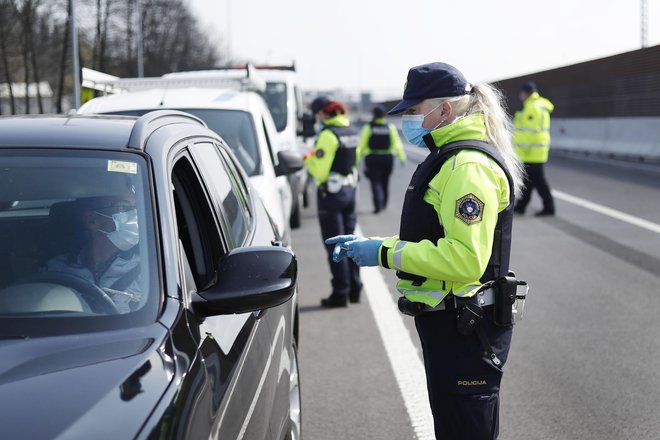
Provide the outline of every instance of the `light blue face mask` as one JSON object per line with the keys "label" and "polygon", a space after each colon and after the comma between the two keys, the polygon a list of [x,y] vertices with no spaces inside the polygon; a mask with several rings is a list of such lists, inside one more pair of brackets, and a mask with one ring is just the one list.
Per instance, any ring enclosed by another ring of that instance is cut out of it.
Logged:
{"label": "light blue face mask", "polygon": [[116,213],[111,216],[96,211],[97,214],[107,218],[112,219],[115,225],[115,230],[110,232],[104,231],[99,229],[99,231],[107,235],[108,239],[119,249],[122,251],[127,251],[139,243],[139,233],[137,217],[137,210],[134,209],[129,211]]}
{"label": "light blue face mask", "polygon": [[431,129],[424,128],[422,126],[426,117],[442,105],[442,103],[423,115],[402,115],[402,131],[405,138],[412,144],[422,148],[426,148],[426,146],[422,138],[436,128],[437,126]]}

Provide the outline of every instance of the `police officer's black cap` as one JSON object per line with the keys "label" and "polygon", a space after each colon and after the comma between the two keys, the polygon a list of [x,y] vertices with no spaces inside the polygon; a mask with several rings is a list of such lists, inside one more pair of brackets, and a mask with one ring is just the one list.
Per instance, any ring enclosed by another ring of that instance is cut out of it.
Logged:
{"label": "police officer's black cap", "polygon": [[325,107],[331,102],[330,98],[326,96],[319,96],[312,101],[310,108],[313,114],[315,114],[322,110]]}
{"label": "police officer's black cap", "polygon": [[528,93],[532,93],[537,91],[537,87],[534,81],[526,81],[521,87],[521,91],[527,92]]}
{"label": "police officer's black cap", "polygon": [[402,112],[408,108],[421,102],[427,99],[435,98],[452,97],[465,95],[471,91],[471,86],[462,73],[454,67],[448,64],[440,62],[435,62],[414,67],[409,70],[403,96],[403,100],[392,109],[388,114],[397,114]]}
{"label": "police officer's black cap", "polygon": [[381,117],[385,115],[386,114],[386,110],[384,106],[382,105],[378,105],[373,108],[372,112],[375,117]]}

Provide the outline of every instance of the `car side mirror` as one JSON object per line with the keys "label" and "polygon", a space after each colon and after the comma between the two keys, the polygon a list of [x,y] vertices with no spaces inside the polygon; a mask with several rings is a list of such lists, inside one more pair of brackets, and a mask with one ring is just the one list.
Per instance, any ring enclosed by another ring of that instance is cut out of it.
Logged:
{"label": "car side mirror", "polygon": [[316,121],[314,115],[310,113],[304,113],[301,119],[302,129],[297,133],[305,139],[313,137],[316,135],[315,126]]}
{"label": "car side mirror", "polygon": [[211,287],[193,295],[192,304],[195,311],[202,316],[213,316],[217,315],[252,312],[277,306],[286,302],[291,298],[296,288],[297,272],[297,263],[295,255],[288,248],[278,247],[258,246],[233,249],[222,258],[218,266],[217,282]]}
{"label": "car side mirror", "polygon": [[298,152],[291,150],[283,150],[278,152],[278,164],[275,169],[275,171],[277,176],[288,175],[293,173],[303,168],[304,164],[302,155]]}

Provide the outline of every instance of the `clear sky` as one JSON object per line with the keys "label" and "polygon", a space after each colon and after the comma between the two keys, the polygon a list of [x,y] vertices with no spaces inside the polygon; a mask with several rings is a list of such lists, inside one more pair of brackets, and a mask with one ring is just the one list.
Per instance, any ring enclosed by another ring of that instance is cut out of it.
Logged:
{"label": "clear sky", "polygon": [[[640,0],[559,0],[545,1],[513,0],[336,0],[325,2],[314,0],[188,0],[194,12],[233,58],[258,63],[289,63],[294,59],[304,87],[310,89],[368,90],[393,97],[400,95],[408,69],[412,66],[434,61],[444,61],[456,66],[473,82],[501,79],[641,48]],[[660,0],[648,0],[648,46],[660,44]]]}

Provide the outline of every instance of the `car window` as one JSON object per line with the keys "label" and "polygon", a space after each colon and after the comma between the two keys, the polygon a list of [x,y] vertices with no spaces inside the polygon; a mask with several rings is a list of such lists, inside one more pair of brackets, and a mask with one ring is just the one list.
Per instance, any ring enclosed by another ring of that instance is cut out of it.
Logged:
{"label": "car window", "polygon": [[272,163],[275,165],[279,163],[275,154],[269,133],[266,122],[264,118],[262,118],[262,125],[263,131],[266,141],[269,153],[271,157]]}
{"label": "car window", "polygon": [[202,176],[207,183],[207,187],[215,204],[217,210],[224,219],[228,227],[228,232],[234,247],[241,247],[245,242],[249,229],[249,214],[246,201],[240,194],[240,188],[228,169],[226,164],[222,159],[216,146],[211,143],[204,142],[195,144],[191,148],[195,160],[201,170]]}
{"label": "car window", "polygon": [[0,253],[0,319],[21,319],[17,326],[26,326],[28,334],[95,331],[104,328],[120,328],[155,318],[160,301],[153,221],[147,163],[137,154],[92,151],[53,150],[3,150],[0,154],[0,239],[3,243]]}
{"label": "car window", "polygon": [[304,109],[302,95],[299,87],[298,86],[294,86],[294,91],[296,103],[296,112],[297,118],[299,121],[303,119]]}
{"label": "car window", "polygon": [[285,82],[267,82],[265,91],[259,92],[266,102],[272,116],[278,132],[285,130],[287,125],[287,86]]}
{"label": "car window", "polygon": [[251,202],[249,200],[249,194],[248,183],[243,173],[239,168],[234,155],[227,152],[227,150],[217,144],[216,147],[224,161],[227,165],[230,172],[230,177],[232,178],[232,182],[236,185],[238,193],[244,206],[246,206],[246,210],[251,217],[253,215]]}
{"label": "car window", "polygon": [[216,283],[217,271],[217,265],[225,250],[221,240],[213,211],[206,193],[188,156],[181,156],[174,165],[172,172],[172,186],[178,234],[179,239],[183,246],[196,285],[201,291]]}
{"label": "car window", "polygon": [[[178,109],[192,114],[203,120],[209,128],[219,134],[233,151],[248,176],[258,175],[262,173],[261,156],[256,136],[255,125],[252,116],[247,112],[236,110],[208,109]],[[140,116],[153,110],[152,108],[143,110],[137,110],[114,112],[112,114],[135,116]]]}

